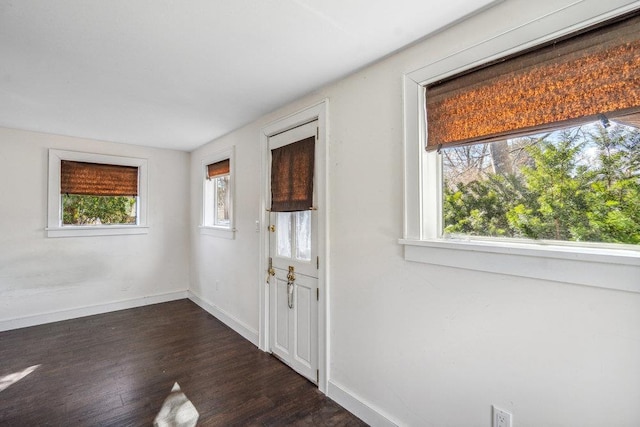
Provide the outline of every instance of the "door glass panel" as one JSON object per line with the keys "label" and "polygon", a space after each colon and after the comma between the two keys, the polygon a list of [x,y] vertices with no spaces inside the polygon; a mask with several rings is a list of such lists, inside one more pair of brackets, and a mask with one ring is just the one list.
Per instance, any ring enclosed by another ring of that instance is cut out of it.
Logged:
{"label": "door glass panel", "polygon": [[311,261],[311,212],[310,210],[295,212],[296,228],[295,226],[296,234],[296,259],[304,261]]}
{"label": "door glass panel", "polygon": [[276,215],[276,229],[277,251],[277,256],[281,257],[290,258],[292,257],[292,245],[291,239],[292,235],[291,231],[292,225],[292,214],[288,212],[278,212]]}

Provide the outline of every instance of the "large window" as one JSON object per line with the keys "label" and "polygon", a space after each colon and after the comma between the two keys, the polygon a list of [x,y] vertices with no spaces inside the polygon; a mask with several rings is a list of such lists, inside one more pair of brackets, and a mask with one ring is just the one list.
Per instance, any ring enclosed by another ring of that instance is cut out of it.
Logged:
{"label": "large window", "polygon": [[514,27],[500,35],[441,59],[405,76],[405,215],[404,232],[405,258],[409,260],[475,270],[640,292],[640,165],[639,126],[640,118],[640,42],[637,31],[640,17],[628,8],[594,18],[586,8],[576,5]]}
{"label": "large window", "polygon": [[582,125],[519,138],[442,149],[440,155],[443,165],[443,232],[445,236],[478,236],[524,238],[539,240],[612,243],[640,245],[640,129],[619,123],[597,121]]}
{"label": "large window", "polygon": [[49,199],[47,232],[50,237],[122,234],[138,234],[146,232],[146,175],[147,163],[146,159],[131,158],[79,152],[57,150],[51,149],[49,153]]}
{"label": "large window", "polygon": [[443,176],[444,205],[442,209],[445,236],[450,233],[586,242],[640,243],[640,147],[637,129],[640,118],[640,40],[637,29],[640,25],[640,14],[635,13],[581,31],[534,48],[427,85],[426,96],[427,150],[437,150],[444,161]]}
{"label": "large window", "polygon": [[233,222],[233,149],[229,149],[207,157],[202,161],[203,169],[203,199],[201,233],[215,235],[221,237],[233,237],[233,233],[234,229]]}

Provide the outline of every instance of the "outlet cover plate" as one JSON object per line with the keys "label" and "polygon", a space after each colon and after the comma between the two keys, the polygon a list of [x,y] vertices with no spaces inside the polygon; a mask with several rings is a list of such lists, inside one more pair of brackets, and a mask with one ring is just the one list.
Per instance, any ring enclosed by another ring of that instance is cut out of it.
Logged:
{"label": "outlet cover plate", "polygon": [[512,414],[506,411],[495,406],[492,406],[493,410],[493,427],[512,427]]}

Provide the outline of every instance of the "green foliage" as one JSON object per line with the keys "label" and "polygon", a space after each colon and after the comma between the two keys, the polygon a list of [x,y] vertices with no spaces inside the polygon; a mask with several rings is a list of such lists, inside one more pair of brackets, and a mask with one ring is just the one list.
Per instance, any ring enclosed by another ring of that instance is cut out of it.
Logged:
{"label": "green foliage", "polygon": [[590,136],[597,146],[601,166],[598,170],[588,171],[584,174],[590,186],[586,199],[588,207],[586,214],[591,229],[584,233],[584,240],[618,243],[640,244],[640,134],[636,131],[630,134],[624,134],[617,129],[607,132],[602,129],[597,133]]}
{"label": "green foliage", "polygon": [[490,175],[484,180],[474,180],[467,184],[457,183],[455,190],[445,189],[445,194],[443,210],[446,233],[459,233],[482,236],[503,237],[509,237],[513,235],[513,231],[507,216],[511,205],[515,202],[529,200],[531,196],[520,180],[514,175],[495,175]]}
{"label": "green foliage", "polygon": [[480,174],[472,181],[445,187],[443,205],[445,232],[484,236],[522,237],[540,239],[640,244],[640,134],[635,130],[621,126],[606,128],[599,126],[586,127],[593,132],[578,128],[551,134],[523,146],[528,160],[512,173]]}
{"label": "green foliage", "polygon": [[514,229],[528,238],[560,240],[575,240],[573,230],[574,226],[579,226],[586,221],[584,214],[586,208],[585,195],[588,184],[574,175],[574,171],[583,169],[577,165],[577,156],[582,150],[584,143],[580,142],[577,133],[561,132],[560,141],[556,143],[551,142],[545,139],[535,144],[530,145],[525,149],[534,161],[535,167],[523,167],[521,171],[524,182],[529,191],[536,196],[537,203],[533,206],[521,207],[517,210],[511,209],[508,217]]}
{"label": "green foliage", "polygon": [[63,224],[68,225],[86,225],[109,224],[133,224],[136,222],[135,209],[136,198],[127,196],[92,196],[82,195],[66,194],[62,196],[63,200]]}

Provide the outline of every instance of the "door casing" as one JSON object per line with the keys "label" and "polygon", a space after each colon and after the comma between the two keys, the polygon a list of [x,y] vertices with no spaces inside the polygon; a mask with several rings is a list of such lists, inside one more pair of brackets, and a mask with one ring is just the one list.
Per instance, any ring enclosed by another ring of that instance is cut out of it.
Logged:
{"label": "door casing", "polygon": [[328,164],[328,99],[320,102],[271,123],[261,129],[261,148],[262,164],[261,171],[260,236],[260,250],[259,269],[258,273],[260,310],[259,323],[259,346],[261,350],[269,352],[269,299],[267,275],[269,251],[268,228],[269,220],[267,202],[269,198],[269,153],[268,138],[314,120],[318,121],[317,155],[315,161],[317,180],[314,184],[317,190],[318,210],[318,254],[319,258],[318,279],[319,298],[318,305],[318,364],[319,376],[318,387],[321,392],[327,394],[329,374],[329,343],[328,339],[329,321],[329,283],[328,279],[329,257],[328,184],[327,168]]}

